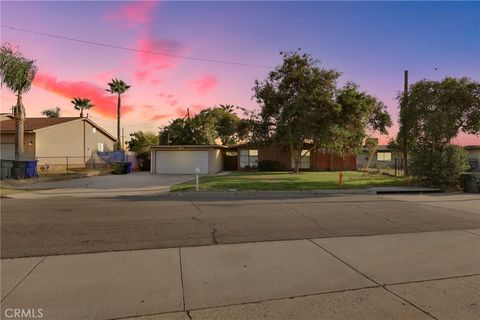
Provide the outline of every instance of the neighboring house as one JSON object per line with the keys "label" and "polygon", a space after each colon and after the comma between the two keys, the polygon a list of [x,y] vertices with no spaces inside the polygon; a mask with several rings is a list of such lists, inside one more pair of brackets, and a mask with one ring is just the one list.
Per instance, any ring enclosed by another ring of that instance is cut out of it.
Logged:
{"label": "neighboring house", "polygon": [[[64,165],[68,160],[68,165],[73,166],[84,166],[94,156],[96,152],[112,151],[117,140],[112,135],[89,119],[88,118],[68,117],[61,117],[59,118],[26,118],[24,125],[24,158],[28,160],[31,159],[37,159],[39,165],[49,164],[54,165]],[[11,119],[7,119],[0,122],[1,146],[0,159],[15,159],[15,120]]]}
{"label": "neighboring house", "polygon": [[472,171],[480,171],[480,145],[470,145],[464,147],[468,154],[468,158],[470,166]]}
{"label": "neighboring house", "polygon": [[[293,156],[288,148],[272,145],[261,145],[247,144],[228,148],[228,150],[232,156],[237,155],[237,166],[232,166],[231,170],[240,170],[257,169],[259,164],[263,161],[274,161],[280,166],[282,170],[288,171],[295,168],[295,161]],[[342,157],[332,152],[320,149],[310,151],[306,150],[302,150],[302,156],[300,166],[300,170],[311,171],[325,171],[348,170],[355,170],[356,168],[354,155],[349,154]]]}
{"label": "neighboring house", "polygon": [[[374,154],[369,165],[369,168],[377,169],[388,168],[395,168],[395,166],[400,169],[403,157],[402,157],[401,153],[389,149],[387,145],[378,145],[377,149]],[[369,160],[370,154],[368,150],[365,149],[357,155],[356,160],[356,166],[358,170],[365,168]]]}
{"label": "neighboring house", "polygon": [[[223,171],[229,171],[254,170],[258,169],[259,162],[266,160],[275,161],[279,166],[281,170],[290,170],[294,168],[294,161],[289,150],[274,146],[252,145],[242,145],[229,147],[216,145],[162,145],[158,146],[151,146],[151,173],[164,174],[194,174],[197,166],[200,170],[200,174],[206,174],[217,173]],[[341,157],[331,152],[320,150],[315,150],[308,153],[302,158],[301,165],[302,170],[316,171],[335,170],[356,170],[355,155],[348,155]]]}

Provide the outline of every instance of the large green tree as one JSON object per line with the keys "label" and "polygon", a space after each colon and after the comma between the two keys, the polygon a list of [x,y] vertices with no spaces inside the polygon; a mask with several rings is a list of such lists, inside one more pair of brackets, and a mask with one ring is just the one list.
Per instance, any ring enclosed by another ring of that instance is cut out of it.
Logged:
{"label": "large green tree", "polygon": [[462,133],[480,135],[480,83],[466,78],[457,78],[447,77],[441,81],[425,80],[418,81],[410,86],[407,95],[399,95],[398,99],[401,106],[400,131],[397,137],[397,144],[403,144],[405,138],[411,158],[409,162],[412,175],[423,183],[448,189],[458,185],[459,173],[466,168],[467,161],[463,151],[451,146],[452,140]]}
{"label": "large green tree", "polygon": [[60,114],[61,109],[58,107],[54,108],[48,109],[42,111],[42,114],[47,117],[50,118],[57,118],[61,115]]}
{"label": "large green tree", "polygon": [[206,108],[193,117],[178,118],[171,121],[169,125],[162,127],[160,131],[160,144],[215,144],[219,139],[222,145],[231,145],[240,141],[247,131],[243,122],[234,112],[235,107],[230,105],[221,105],[218,107]]}
{"label": "large green tree", "polygon": [[321,68],[318,61],[309,54],[298,52],[281,52],[283,61],[275,70],[271,71],[263,82],[255,81],[254,95],[261,108],[260,112],[254,116],[252,120],[255,124],[255,139],[262,141],[271,142],[289,148],[295,162],[295,172],[299,172],[301,160],[306,154],[303,150],[309,151],[320,148],[331,150],[341,154],[358,151],[367,135],[367,131],[380,131],[386,134],[386,128],[391,125],[390,117],[386,111],[386,107],[374,97],[364,92],[359,91],[358,86],[353,83],[348,83],[342,88],[337,88],[337,83],[340,73],[335,70]]}
{"label": "large green tree", "polygon": [[149,152],[149,145],[159,145],[159,136],[155,133],[151,131],[137,131],[129,135],[130,139],[128,143],[129,150],[134,152],[138,154],[142,153]]}
{"label": "large green tree", "polygon": [[71,102],[73,105],[75,110],[80,111],[80,116],[82,119],[84,110],[86,110],[90,109],[95,106],[91,103],[90,99],[85,98],[75,97]]}
{"label": "large green tree", "polygon": [[480,135],[480,83],[466,78],[455,78],[447,77],[441,81],[425,80],[418,81],[410,86],[408,96],[399,95],[397,99],[402,107],[402,115],[400,125],[411,149],[415,149],[418,144],[428,145],[433,149],[442,147],[448,144],[461,133]]}
{"label": "large green tree", "polygon": [[[121,126],[121,95],[125,93],[131,86],[127,84],[122,80],[116,79],[117,78],[110,80],[112,81],[108,83],[109,88],[105,90],[112,93],[117,94],[117,139],[120,143],[120,139],[121,133],[120,134],[121,129],[120,124]],[[120,150],[122,147],[119,142],[117,145],[117,150]]]}
{"label": "large green tree", "polygon": [[16,51],[8,44],[3,44],[0,49],[0,77],[2,85],[4,85],[14,93],[17,97],[17,102],[14,108],[14,117],[16,125],[15,136],[15,160],[22,160],[24,153],[24,123],[26,115],[23,100],[23,94],[29,91],[36,73],[38,69],[35,64],[35,61],[25,58],[20,52]]}

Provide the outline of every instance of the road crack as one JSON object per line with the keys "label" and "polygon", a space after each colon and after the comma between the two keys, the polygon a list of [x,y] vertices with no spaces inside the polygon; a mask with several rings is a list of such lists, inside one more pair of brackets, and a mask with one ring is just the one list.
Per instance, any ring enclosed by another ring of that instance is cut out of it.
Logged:
{"label": "road crack", "polygon": [[299,214],[303,217],[308,220],[311,220],[314,224],[319,225],[320,225],[316,219],[311,216],[308,215],[302,211],[294,207],[288,206],[290,205],[283,204],[283,206]]}
{"label": "road crack", "polygon": [[211,228],[212,230],[210,234],[211,235],[212,243],[214,244],[218,244],[218,241],[216,237],[217,231],[217,230],[214,223],[209,223],[199,218],[199,217],[204,215],[204,213],[202,209],[195,203],[191,199],[191,203],[196,209],[199,213],[191,218],[193,220],[197,222],[207,226]]}

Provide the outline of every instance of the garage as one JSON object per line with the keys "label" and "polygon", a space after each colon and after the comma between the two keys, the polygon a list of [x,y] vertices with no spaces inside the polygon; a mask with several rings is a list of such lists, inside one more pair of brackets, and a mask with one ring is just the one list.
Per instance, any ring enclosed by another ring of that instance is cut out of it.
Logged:
{"label": "garage", "polygon": [[15,159],[15,144],[7,143],[1,143],[0,146],[1,146],[0,153],[1,158],[4,159],[12,160]]}
{"label": "garage", "polygon": [[171,145],[169,146],[151,146],[151,173],[160,174],[195,174],[196,167],[200,169],[200,174],[208,174],[221,172],[223,168],[223,146],[183,146]]}

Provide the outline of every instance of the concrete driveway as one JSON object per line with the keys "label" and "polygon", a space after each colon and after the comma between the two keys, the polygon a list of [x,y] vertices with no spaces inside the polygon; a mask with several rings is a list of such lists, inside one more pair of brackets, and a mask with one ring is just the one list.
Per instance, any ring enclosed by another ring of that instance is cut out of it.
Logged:
{"label": "concrete driveway", "polygon": [[93,197],[141,195],[149,195],[168,192],[173,185],[194,179],[194,175],[157,175],[146,172],[138,172],[125,175],[114,175],[96,176],[62,181],[44,182],[29,185],[24,187],[30,191],[9,195],[10,198],[21,199],[27,199],[42,198],[56,196],[81,197]]}

